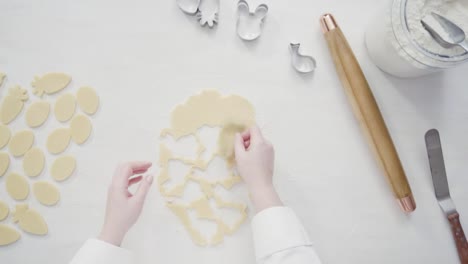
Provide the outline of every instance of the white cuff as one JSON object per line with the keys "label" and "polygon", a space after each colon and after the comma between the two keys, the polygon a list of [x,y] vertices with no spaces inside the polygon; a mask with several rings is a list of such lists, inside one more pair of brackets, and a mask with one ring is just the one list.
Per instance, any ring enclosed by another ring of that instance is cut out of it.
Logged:
{"label": "white cuff", "polygon": [[296,247],[305,246],[311,246],[312,244],[302,224],[292,209],[285,207],[271,207],[260,212],[252,219],[252,228],[256,259],[258,261],[277,252]]}
{"label": "white cuff", "polygon": [[132,264],[134,261],[132,253],[128,250],[105,242],[97,239],[89,239],[81,248],[70,263],[71,264]]}

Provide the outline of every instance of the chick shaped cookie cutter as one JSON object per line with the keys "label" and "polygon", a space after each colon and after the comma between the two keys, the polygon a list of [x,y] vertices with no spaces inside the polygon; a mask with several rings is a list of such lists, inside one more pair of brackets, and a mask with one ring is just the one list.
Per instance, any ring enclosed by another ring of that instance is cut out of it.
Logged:
{"label": "chick shaped cookie cutter", "polygon": [[218,23],[219,4],[220,6],[219,0],[177,0],[176,2],[180,9],[185,13],[191,15],[195,15],[201,26],[207,25],[211,28]]}
{"label": "chick shaped cookie cutter", "polygon": [[262,4],[258,5],[254,12],[251,12],[248,3],[244,0],[240,0],[238,3],[238,9],[237,32],[238,36],[243,40],[247,41],[251,41],[257,39],[261,35],[263,27],[263,22],[268,12],[268,7],[266,4]]}
{"label": "chick shaped cookie cutter", "polygon": [[316,68],[316,63],[315,59],[311,56],[302,54],[299,50],[300,46],[300,43],[290,43],[291,53],[291,61],[293,68],[297,71],[301,73],[308,73],[313,72]]}

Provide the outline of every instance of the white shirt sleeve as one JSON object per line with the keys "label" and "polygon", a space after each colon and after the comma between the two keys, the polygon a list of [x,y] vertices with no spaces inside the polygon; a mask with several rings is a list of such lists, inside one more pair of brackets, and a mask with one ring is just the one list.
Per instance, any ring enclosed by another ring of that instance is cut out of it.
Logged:
{"label": "white shirt sleeve", "polygon": [[322,264],[316,253],[306,231],[298,218],[292,209],[285,207],[271,207],[260,212],[252,219],[252,229],[257,263],[262,264]]}
{"label": "white shirt sleeve", "polygon": [[94,239],[89,239],[81,248],[69,264],[134,264],[134,259],[132,254],[129,250],[119,247],[115,246],[100,240]]}

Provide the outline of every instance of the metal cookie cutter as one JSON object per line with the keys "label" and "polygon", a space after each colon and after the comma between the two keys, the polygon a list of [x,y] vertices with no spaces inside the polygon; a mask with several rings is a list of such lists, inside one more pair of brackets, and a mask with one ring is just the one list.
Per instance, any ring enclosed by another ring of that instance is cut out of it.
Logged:
{"label": "metal cookie cutter", "polygon": [[197,18],[201,26],[207,25],[211,28],[218,23],[219,4],[219,0],[176,0],[179,7],[182,11],[190,15],[196,15]]}
{"label": "metal cookie cutter", "polygon": [[314,71],[316,67],[316,63],[315,59],[311,56],[307,55],[303,55],[299,50],[300,46],[300,43],[290,43],[291,50],[292,54],[292,65],[296,71],[297,71],[301,73],[309,73]]}
{"label": "metal cookie cutter", "polygon": [[237,32],[238,36],[243,40],[249,41],[257,39],[262,33],[263,21],[268,12],[268,7],[266,4],[262,4],[257,7],[254,12],[250,12],[249,4],[244,0],[240,0],[238,3],[238,9]]}

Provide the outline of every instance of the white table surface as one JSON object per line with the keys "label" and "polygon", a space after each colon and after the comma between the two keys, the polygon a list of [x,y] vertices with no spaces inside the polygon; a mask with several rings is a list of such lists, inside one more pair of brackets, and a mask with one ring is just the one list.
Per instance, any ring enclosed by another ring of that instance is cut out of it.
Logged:
{"label": "white table surface", "polygon": [[[459,263],[449,226],[434,196],[424,141],[424,132],[433,127],[440,129],[447,166],[450,189],[464,226],[468,229],[468,114],[467,65],[423,78],[408,80],[397,79],[381,72],[370,60],[364,45],[365,28],[372,17],[387,1],[309,1],[268,1],[270,9],[262,37],[253,43],[242,42],[235,33],[236,1],[221,1],[220,24],[213,29],[201,28],[193,18],[182,13],[173,1],[140,0],[136,1],[48,0],[40,1],[0,0],[0,71],[8,73],[7,82],[0,90],[3,97],[10,85],[20,84],[27,88],[34,75],[52,71],[63,71],[73,75],[72,91],[85,84],[95,87],[101,99],[101,108],[93,119],[94,131],[91,140],[81,147],[73,146],[67,151],[77,156],[78,170],[70,180],[60,185],[63,198],[58,206],[46,209],[31,198],[27,201],[43,214],[51,228],[48,236],[40,237],[24,234],[21,240],[10,246],[0,248],[0,263],[66,263],[87,238],[96,236],[102,223],[107,186],[117,161],[138,159],[157,160],[158,132],[168,126],[170,110],[190,95],[207,88],[219,89],[223,94],[235,93],[246,97],[256,108],[259,123],[276,147],[276,184],[285,203],[296,211],[305,224],[324,263]],[[363,137],[340,84],[318,24],[318,17],[325,12],[333,12],[350,43],[372,87],[398,151],[419,207],[409,216],[401,212]],[[141,219],[128,235],[124,246],[136,252],[141,263],[220,263],[254,263],[250,227],[245,223],[234,236],[226,238],[223,245],[213,248],[200,248],[194,245],[175,217],[165,207],[157,189],[153,187]],[[301,42],[304,51],[316,56],[318,67],[313,75],[300,75],[291,68],[288,43],[293,40]],[[47,127],[37,130],[37,144],[43,147],[49,127],[59,126],[50,119]],[[4,189],[5,178],[0,178],[0,198],[12,204]],[[25,128],[24,121],[18,119],[11,125],[16,129]],[[14,160],[11,169],[21,171],[21,160]],[[49,177],[45,172],[40,179]]]}

